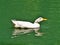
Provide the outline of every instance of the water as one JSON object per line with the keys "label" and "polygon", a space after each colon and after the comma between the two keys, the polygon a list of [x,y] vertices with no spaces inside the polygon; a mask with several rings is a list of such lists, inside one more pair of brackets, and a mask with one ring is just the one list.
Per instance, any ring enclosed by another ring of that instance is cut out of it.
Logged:
{"label": "water", "polygon": [[[60,45],[60,0],[0,0],[0,45]],[[35,36],[35,32],[34,31],[30,32],[29,32],[28,36],[27,34],[20,35],[19,33],[18,36],[15,38],[11,38],[14,30],[15,30],[13,27],[13,25],[11,21],[11,19],[14,19],[26,21],[34,22],[36,18],[40,17],[41,16],[49,19],[46,21],[44,21],[40,23],[41,25],[41,29],[39,29],[39,32],[46,33],[42,36]]]}
{"label": "water", "polygon": [[12,34],[13,37],[10,38],[14,38],[19,36],[17,35],[23,35],[21,34],[25,35],[24,34],[30,35],[30,32],[33,32],[34,30],[35,34],[34,36],[42,36],[43,33],[39,32],[39,28],[35,29],[14,29],[13,33]]}

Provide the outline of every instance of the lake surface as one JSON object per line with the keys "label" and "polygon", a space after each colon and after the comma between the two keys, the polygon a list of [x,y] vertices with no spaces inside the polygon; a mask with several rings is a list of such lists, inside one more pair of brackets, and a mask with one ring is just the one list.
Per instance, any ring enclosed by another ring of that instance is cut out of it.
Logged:
{"label": "lake surface", "polygon": [[[0,0],[0,45],[60,45],[60,0]],[[14,38],[10,38],[12,37],[12,34],[15,29],[14,30],[13,25],[11,21],[13,19],[21,20],[25,21],[29,21],[33,23],[34,22],[36,18],[40,17],[40,16],[44,17],[48,19],[47,21],[44,21],[40,23],[41,25],[41,29],[39,29],[39,32],[46,33],[42,36],[35,36],[35,32],[33,31],[28,34],[24,34],[22,35],[18,34],[18,37]]]}

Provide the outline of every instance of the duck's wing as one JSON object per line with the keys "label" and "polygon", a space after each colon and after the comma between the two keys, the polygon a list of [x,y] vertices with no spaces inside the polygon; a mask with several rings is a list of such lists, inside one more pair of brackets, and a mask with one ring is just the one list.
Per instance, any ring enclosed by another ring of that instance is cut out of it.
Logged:
{"label": "duck's wing", "polygon": [[22,25],[32,25],[33,23],[25,21],[21,21],[13,20],[11,21],[15,24]]}
{"label": "duck's wing", "polygon": [[29,26],[33,25],[33,23],[24,21],[18,21],[18,24],[24,26]]}

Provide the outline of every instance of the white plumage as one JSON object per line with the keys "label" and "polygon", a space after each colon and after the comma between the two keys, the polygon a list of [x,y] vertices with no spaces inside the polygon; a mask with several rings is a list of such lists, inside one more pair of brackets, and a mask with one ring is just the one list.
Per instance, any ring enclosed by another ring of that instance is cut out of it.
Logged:
{"label": "white plumage", "polygon": [[25,21],[21,21],[13,20],[12,21],[14,25],[14,27],[19,28],[17,27],[24,28],[39,28],[40,26],[41,25],[37,22],[40,22],[44,20],[48,20],[47,19],[40,17],[36,19],[34,23],[29,22]]}

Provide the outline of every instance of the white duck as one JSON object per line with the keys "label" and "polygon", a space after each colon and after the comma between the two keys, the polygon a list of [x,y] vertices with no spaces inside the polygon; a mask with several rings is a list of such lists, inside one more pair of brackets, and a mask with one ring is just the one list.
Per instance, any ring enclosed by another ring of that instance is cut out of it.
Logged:
{"label": "white duck", "polygon": [[22,21],[12,20],[13,23],[15,28],[19,28],[17,27],[22,28],[39,28],[40,26],[39,22],[44,21],[42,20],[47,20],[47,19],[40,17],[36,19],[34,23],[29,22],[25,21]]}

